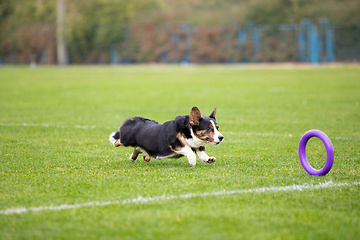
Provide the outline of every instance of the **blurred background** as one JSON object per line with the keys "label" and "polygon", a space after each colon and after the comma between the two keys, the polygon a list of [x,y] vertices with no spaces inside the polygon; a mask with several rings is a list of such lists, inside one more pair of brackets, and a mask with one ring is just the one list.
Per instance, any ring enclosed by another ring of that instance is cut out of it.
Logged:
{"label": "blurred background", "polygon": [[28,0],[0,0],[0,64],[119,64],[142,63],[237,63],[260,62],[309,62],[313,63],[332,62],[358,62],[360,58],[360,0],[191,0]]}

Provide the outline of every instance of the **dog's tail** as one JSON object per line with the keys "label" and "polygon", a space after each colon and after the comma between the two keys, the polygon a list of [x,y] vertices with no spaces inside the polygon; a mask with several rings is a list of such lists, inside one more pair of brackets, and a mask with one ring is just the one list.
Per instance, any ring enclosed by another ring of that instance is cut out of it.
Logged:
{"label": "dog's tail", "polygon": [[120,139],[120,132],[118,131],[111,133],[109,137],[109,140],[110,144],[116,147],[120,146],[121,144],[122,146]]}

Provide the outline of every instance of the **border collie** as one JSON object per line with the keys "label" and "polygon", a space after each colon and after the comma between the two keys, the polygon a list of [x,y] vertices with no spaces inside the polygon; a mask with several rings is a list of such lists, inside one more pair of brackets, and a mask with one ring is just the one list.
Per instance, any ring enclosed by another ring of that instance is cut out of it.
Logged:
{"label": "border collie", "polygon": [[193,107],[189,115],[175,117],[175,120],[170,121],[160,124],[154,121],[141,117],[127,118],[121,126],[119,131],[114,132],[110,134],[109,139],[110,143],[115,147],[122,146],[128,147],[129,146],[134,147],[134,151],[129,158],[132,162],[135,161],[140,153],[145,153],[144,160],[148,162],[151,157],[157,159],[186,156],[190,164],[194,167],[196,164],[196,155],[204,162],[211,163],[215,162],[216,158],[208,156],[205,151],[205,146],[210,143],[216,145],[223,141],[224,137],[219,131],[219,127],[215,119],[216,107],[209,117],[201,115],[200,111],[197,107]]}

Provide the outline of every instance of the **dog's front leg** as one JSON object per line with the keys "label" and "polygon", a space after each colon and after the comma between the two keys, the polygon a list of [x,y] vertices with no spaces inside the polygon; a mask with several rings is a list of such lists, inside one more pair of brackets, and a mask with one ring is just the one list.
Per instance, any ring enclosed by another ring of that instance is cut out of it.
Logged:
{"label": "dog's front leg", "polygon": [[206,154],[205,149],[205,148],[206,147],[202,146],[200,147],[196,149],[195,148],[196,153],[200,160],[204,161],[202,162],[212,163],[216,161],[216,158],[214,157],[210,157]]}
{"label": "dog's front leg", "polygon": [[196,156],[192,149],[188,146],[183,147],[181,150],[178,151],[176,151],[174,152],[178,154],[185,155],[187,157],[189,162],[191,166],[195,167],[196,163]]}

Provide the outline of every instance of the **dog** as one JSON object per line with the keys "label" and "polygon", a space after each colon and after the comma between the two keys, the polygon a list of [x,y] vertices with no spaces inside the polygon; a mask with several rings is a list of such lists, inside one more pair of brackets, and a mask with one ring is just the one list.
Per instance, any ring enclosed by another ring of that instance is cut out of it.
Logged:
{"label": "dog", "polygon": [[116,147],[123,146],[127,147],[130,146],[135,148],[129,158],[131,162],[135,161],[140,153],[145,153],[144,160],[148,162],[151,157],[155,159],[172,158],[177,158],[182,156],[186,156],[191,166],[195,167],[196,163],[196,154],[202,162],[212,163],[216,161],[216,157],[209,157],[205,151],[205,146],[208,144],[218,145],[223,141],[224,137],[219,131],[219,127],[215,119],[216,107],[209,117],[201,115],[200,111],[196,106],[191,109],[190,115],[178,116],[174,120],[159,124],[157,122],[141,117],[127,118],[121,126],[120,131],[112,132],[109,137],[110,144]]}

